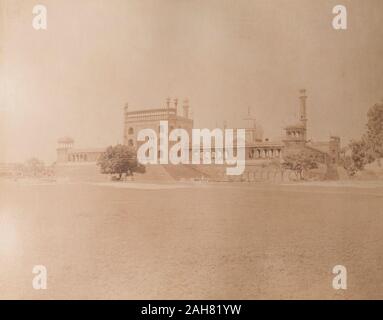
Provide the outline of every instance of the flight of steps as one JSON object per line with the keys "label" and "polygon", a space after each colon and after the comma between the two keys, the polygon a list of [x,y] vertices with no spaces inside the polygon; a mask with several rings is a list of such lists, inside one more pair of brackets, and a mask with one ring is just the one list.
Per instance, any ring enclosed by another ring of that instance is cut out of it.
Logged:
{"label": "flight of steps", "polygon": [[204,173],[196,168],[196,166],[192,165],[180,164],[178,165],[164,165],[163,167],[174,180],[181,181],[206,180],[209,177]]}
{"label": "flight of steps", "polygon": [[162,181],[166,182],[171,181],[175,181],[175,180],[169,173],[165,168],[163,165],[146,165],[145,168],[145,173],[141,174],[135,172],[134,177],[133,176],[134,181],[141,181],[145,182],[146,181],[151,182]]}

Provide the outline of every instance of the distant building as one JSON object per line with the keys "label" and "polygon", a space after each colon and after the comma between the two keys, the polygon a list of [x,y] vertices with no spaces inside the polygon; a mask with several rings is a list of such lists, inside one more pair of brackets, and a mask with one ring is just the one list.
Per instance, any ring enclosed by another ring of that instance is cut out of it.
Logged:
{"label": "distant building", "polygon": [[[285,137],[280,141],[270,141],[267,139],[263,139],[262,131],[256,126],[255,118],[251,116],[250,111],[245,119],[247,123],[245,139],[245,153],[247,161],[269,160],[278,159],[282,160],[286,155],[303,151],[314,154],[321,162],[335,164],[339,162],[341,149],[339,137],[331,136],[329,141],[323,141],[315,142],[307,139],[307,96],[305,90],[300,90],[300,97],[299,118],[297,123],[289,126],[285,127]],[[188,133],[190,138],[192,136],[193,120],[190,116],[190,109],[188,100],[184,100],[182,104],[182,113],[178,113],[178,99],[172,99],[168,98],[165,107],[145,110],[140,110],[130,111],[128,104],[125,105],[124,112],[124,129],[123,138],[124,144],[137,149],[145,141],[138,141],[137,136],[139,131],[143,129],[153,129],[159,137],[159,131],[160,121],[168,121],[169,133],[175,128],[185,129]],[[77,163],[96,162],[100,155],[104,152],[106,148],[96,148],[78,149],[74,148],[74,140],[69,137],[65,137],[58,140],[57,159],[57,163]],[[206,152],[211,152],[203,150],[203,146],[201,146],[201,156]]]}
{"label": "distant building", "polygon": [[[125,105],[124,112],[124,144],[131,147],[138,148],[140,144],[145,143],[137,140],[137,134],[142,129],[153,129],[159,136],[159,129],[160,121],[168,121],[169,132],[176,128],[181,128],[186,130],[190,137],[193,127],[193,121],[190,117],[190,109],[188,100],[184,100],[182,106],[182,114],[178,114],[178,98],[172,101],[169,97],[166,102],[166,107],[136,111],[129,111],[128,103]],[[58,140],[57,157],[57,163],[61,164],[66,163],[79,163],[96,162],[102,153],[105,152],[106,148],[86,148],[84,149],[74,148],[74,140],[70,137],[63,137]]]}
{"label": "distant building", "polygon": [[339,162],[341,148],[340,145],[340,138],[335,136],[330,137],[329,141],[323,141],[315,142],[307,139],[307,125],[308,121],[307,114],[307,99],[306,90],[302,89],[299,97],[300,103],[299,118],[297,123],[285,127],[285,135],[282,141],[272,141],[255,139],[246,141],[247,160],[269,159],[282,158],[290,154],[298,153],[304,151],[310,154],[314,154],[322,163],[331,163],[335,164]]}
{"label": "distant building", "polygon": [[124,144],[128,146],[138,148],[140,144],[144,144],[144,141],[138,141],[137,136],[138,132],[143,129],[151,129],[155,131],[158,137],[159,135],[159,131],[160,121],[168,121],[169,134],[174,129],[180,128],[181,129],[185,129],[191,138],[193,126],[193,120],[189,117],[190,109],[188,100],[184,100],[182,107],[183,111],[181,115],[178,112],[178,99],[173,99],[173,105],[171,105],[171,101],[169,97],[166,102],[166,107],[164,108],[153,109],[137,111],[129,111],[128,105],[125,106],[124,113]]}
{"label": "distant building", "polygon": [[21,164],[13,163],[0,163],[0,177],[8,177],[13,176],[16,171],[17,173],[18,166],[22,165]]}
{"label": "distant building", "polygon": [[106,148],[88,148],[84,149],[74,148],[74,140],[69,137],[63,137],[58,140],[57,157],[57,163],[77,163],[92,162],[96,162],[102,153],[105,152]]}

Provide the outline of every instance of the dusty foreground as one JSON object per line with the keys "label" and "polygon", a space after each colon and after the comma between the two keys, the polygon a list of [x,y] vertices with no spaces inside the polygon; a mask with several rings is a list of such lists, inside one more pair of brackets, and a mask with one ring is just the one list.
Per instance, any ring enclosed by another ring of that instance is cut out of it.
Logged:
{"label": "dusty foreground", "polygon": [[[39,185],[1,182],[0,187],[0,298],[65,299],[71,298],[163,299],[230,299],[330,298],[348,299],[383,298],[383,189],[378,187],[364,187],[239,185],[184,185],[180,188],[166,185],[158,185],[117,188],[106,185],[74,184],[46,184]],[[338,264],[346,265],[348,273],[348,289],[342,292],[332,289],[332,267]],[[33,265],[45,265],[48,270],[48,289],[37,291],[32,288]]]}

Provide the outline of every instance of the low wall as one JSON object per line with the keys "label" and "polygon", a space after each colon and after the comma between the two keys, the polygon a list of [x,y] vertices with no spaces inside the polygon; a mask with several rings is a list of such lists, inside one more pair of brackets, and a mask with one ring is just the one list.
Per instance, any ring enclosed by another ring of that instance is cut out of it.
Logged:
{"label": "low wall", "polygon": [[110,175],[100,174],[100,168],[94,163],[79,163],[77,164],[56,164],[54,167],[54,174],[56,178],[61,179],[68,179],[72,181],[99,182],[108,181],[110,180]]}
{"label": "low wall", "polygon": [[[134,181],[186,181],[199,180],[229,182],[265,182],[278,183],[289,182],[299,180],[295,171],[281,168],[273,164],[262,163],[254,164],[250,163],[246,165],[244,173],[238,176],[231,176],[226,174],[227,165],[203,165],[147,165],[145,174],[134,173]],[[83,163],[81,164],[62,164],[54,166],[54,172],[57,179],[67,179],[71,181],[100,182],[110,181],[111,175],[101,174],[98,166],[94,163]],[[305,178],[312,180],[323,180],[325,177],[325,166],[319,168],[305,173]]]}

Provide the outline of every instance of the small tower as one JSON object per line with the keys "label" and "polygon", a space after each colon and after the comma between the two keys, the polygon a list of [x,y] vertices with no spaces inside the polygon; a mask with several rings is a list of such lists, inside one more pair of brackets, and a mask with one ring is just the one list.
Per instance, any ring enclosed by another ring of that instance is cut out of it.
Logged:
{"label": "small tower", "polygon": [[330,159],[333,164],[337,164],[338,163],[340,158],[341,142],[340,137],[336,136],[330,136],[329,147],[329,149]]}
{"label": "small tower", "polygon": [[74,141],[72,138],[68,137],[64,137],[59,139],[58,138],[57,159],[57,163],[65,163],[69,161],[68,156],[68,150],[73,148],[74,142]]}

